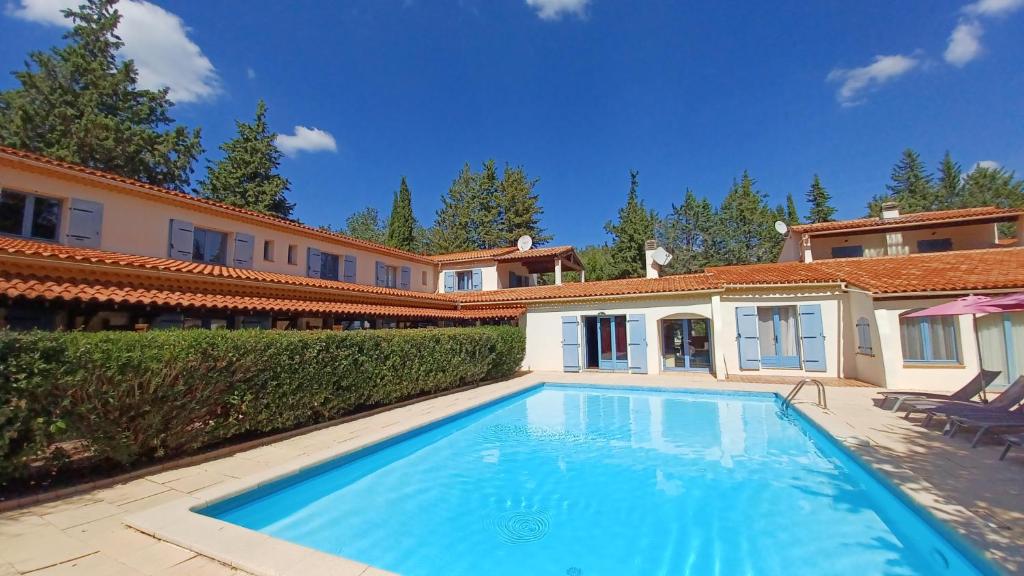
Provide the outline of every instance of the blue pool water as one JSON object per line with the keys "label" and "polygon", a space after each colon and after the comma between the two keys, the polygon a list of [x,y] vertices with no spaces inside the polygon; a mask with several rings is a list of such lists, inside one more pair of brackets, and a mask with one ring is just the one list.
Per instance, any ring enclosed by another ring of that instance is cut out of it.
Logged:
{"label": "blue pool water", "polygon": [[720,394],[545,385],[207,508],[202,513],[270,535],[406,575],[805,575],[960,575],[992,573],[990,567],[884,485],[817,428],[798,417],[781,415],[777,396],[766,394]]}

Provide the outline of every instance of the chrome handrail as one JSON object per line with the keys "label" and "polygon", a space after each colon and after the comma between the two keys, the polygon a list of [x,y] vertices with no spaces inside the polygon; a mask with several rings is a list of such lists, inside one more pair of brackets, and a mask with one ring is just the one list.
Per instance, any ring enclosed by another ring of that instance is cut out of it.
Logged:
{"label": "chrome handrail", "polygon": [[823,409],[828,409],[825,389],[824,385],[820,380],[806,378],[799,381],[785,398],[783,401],[783,411],[789,408],[799,391],[808,383],[812,383],[816,385],[818,395],[817,404]]}

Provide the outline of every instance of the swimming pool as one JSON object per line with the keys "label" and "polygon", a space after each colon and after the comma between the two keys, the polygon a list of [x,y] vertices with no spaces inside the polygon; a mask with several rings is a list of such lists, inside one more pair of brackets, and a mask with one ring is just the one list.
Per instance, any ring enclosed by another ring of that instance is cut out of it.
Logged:
{"label": "swimming pool", "polygon": [[796,414],[781,415],[776,394],[712,393],[579,386],[543,385],[204,508],[201,513],[282,539],[407,575],[550,574],[556,575],[851,574],[990,574],[993,569],[923,512],[900,497],[816,427]]}

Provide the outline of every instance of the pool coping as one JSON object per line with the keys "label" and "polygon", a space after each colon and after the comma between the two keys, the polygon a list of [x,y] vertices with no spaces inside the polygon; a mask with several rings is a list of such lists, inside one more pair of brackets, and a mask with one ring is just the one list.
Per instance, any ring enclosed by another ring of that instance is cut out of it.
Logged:
{"label": "pool coping", "polygon": [[[328,467],[336,461],[372,447],[382,447],[456,419],[546,386],[686,393],[713,396],[732,395],[782,399],[776,391],[755,391],[726,388],[712,390],[679,386],[593,383],[585,382],[546,381],[521,382],[503,389],[486,398],[471,399],[468,403],[450,406],[440,414],[412,418],[388,429],[359,435],[330,448],[299,456],[285,463],[245,477],[215,485],[179,499],[126,517],[123,521],[133,528],[161,540],[180,546],[256,576],[381,576],[393,573],[354,560],[316,550],[205,515],[200,510],[254,490],[287,480],[318,467]],[[910,508],[954,547],[970,558],[982,574],[1000,574],[1001,570],[979,549],[940,518],[927,505],[918,501],[885,472],[874,467],[847,445],[850,437],[843,437],[800,407],[792,404],[802,423],[814,428],[879,482],[899,500]]]}

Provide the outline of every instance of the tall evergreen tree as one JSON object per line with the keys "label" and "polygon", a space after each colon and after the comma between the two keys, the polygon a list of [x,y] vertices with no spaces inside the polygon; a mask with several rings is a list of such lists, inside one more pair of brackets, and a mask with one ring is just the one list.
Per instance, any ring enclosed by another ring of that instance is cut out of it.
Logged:
{"label": "tall evergreen tree", "polygon": [[343,233],[354,238],[360,239],[377,243],[384,243],[386,233],[377,209],[373,207],[367,207],[362,210],[351,215],[346,220],[345,227]]}
{"label": "tall evergreen tree", "polygon": [[189,185],[193,164],[203,151],[199,131],[175,125],[169,111],[173,107],[166,88],[157,91],[138,89],[138,72],[132,60],[118,61],[117,51],[124,45],[116,32],[121,16],[114,8],[116,0],[86,0],[79,8],[63,10],[64,16],[72,21],[73,28],[64,35],[67,45],[30,53],[26,69],[13,73],[20,86],[0,93],[0,142],[6,145],[139,180],[152,184],[184,191]]}
{"label": "tall evergreen tree", "polygon": [[[606,245],[591,245],[585,247],[578,252],[580,259],[585,271],[585,277],[586,281],[607,280],[612,279],[616,277],[616,270],[613,264],[610,248]],[[571,272],[568,272],[563,275],[568,276]]]}
{"label": "tall evergreen tree", "polygon": [[811,206],[807,219],[809,223],[815,223],[828,222],[833,220],[836,210],[830,205],[831,196],[821,182],[819,177],[816,173],[813,178],[811,186],[805,196],[806,202]]}
{"label": "tall evergreen tree", "polygon": [[962,203],[963,179],[961,166],[953,160],[950,154],[947,150],[939,166],[939,177],[935,188],[937,209],[950,209],[958,207]]}
{"label": "tall evergreen tree", "polygon": [[710,254],[708,249],[715,224],[715,217],[713,205],[705,198],[698,199],[691,189],[687,189],[682,205],[673,204],[671,213],[667,216],[662,224],[660,238],[662,246],[673,254],[673,258],[663,271],[670,274],[697,272],[703,270],[709,263]]}
{"label": "tall evergreen tree", "polygon": [[430,251],[434,253],[445,253],[467,251],[482,248],[472,230],[476,216],[475,206],[479,189],[479,175],[473,173],[467,162],[450,186],[446,195],[442,197],[442,207],[437,211],[434,225],[430,235]]}
{"label": "tall evergreen tree", "polygon": [[880,197],[876,195],[868,205],[870,215],[876,216],[881,213],[881,205],[888,200],[898,203],[901,213],[910,213],[927,211],[937,209],[936,193],[932,180],[919,156],[914,150],[908,148],[903,151],[900,161],[893,167],[890,178],[891,182],[886,185],[888,195]]}
{"label": "tall evergreen tree", "polygon": [[788,193],[787,196],[783,220],[786,224],[791,226],[800,224],[800,217],[792,193]]}
{"label": "tall evergreen tree", "polygon": [[417,233],[417,223],[412,208],[411,194],[404,175],[401,179],[399,191],[395,192],[391,211],[387,223],[385,242],[389,246],[408,251],[414,251],[418,248]]}
{"label": "tall evergreen tree", "polygon": [[977,166],[963,178],[962,202],[956,207],[960,208],[990,206],[995,206],[1003,208],[1019,208],[1024,207],[1024,180],[1015,178],[1015,173],[999,167],[993,167]]}
{"label": "tall evergreen tree", "polygon": [[610,249],[611,263],[615,278],[642,277],[646,275],[645,242],[650,239],[654,239],[659,220],[657,214],[652,210],[648,210],[638,195],[638,172],[633,169],[630,173],[631,181],[626,203],[618,212],[618,221],[605,223],[605,231],[614,237]]}
{"label": "tall evergreen tree", "polygon": [[735,182],[719,208],[713,240],[713,260],[720,264],[734,264],[772,262],[776,260],[782,243],[782,237],[774,230],[774,223],[779,214],[766,204],[766,195],[755,189],[755,182],[745,170],[740,180]]}
{"label": "tall evergreen tree", "polygon": [[537,247],[551,241],[551,236],[547,235],[541,225],[540,220],[543,210],[539,204],[539,197],[534,191],[537,180],[528,177],[523,167],[519,166],[512,168],[506,165],[499,183],[498,203],[500,210],[500,226],[502,245],[513,245],[520,236],[529,235]]}
{"label": "tall evergreen tree", "polygon": [[282,155],[275,143],[276,134],[269,130],[266,120],[266,103],[261,99],[257,104],[255,119],[250,123],[236,121],[238,135],[220,146],[225,155],[222,159],[208,164],[206,178],[199,183],[199,196],[283,218],[290,217],[294,207],[285,197],[290,185],[288,180],[277,173]]}
{"label": "tall evergreen tree", "polygon": [[501,182],[497,172],[496,163],[493,159],[488,159],[484,164],[478,180],[479,187],[473,197],[471,206],[473,227],[470,234],[475,236],[475,243],[481,248],[490,248],[501,247],[510,245],[502,228]]}

